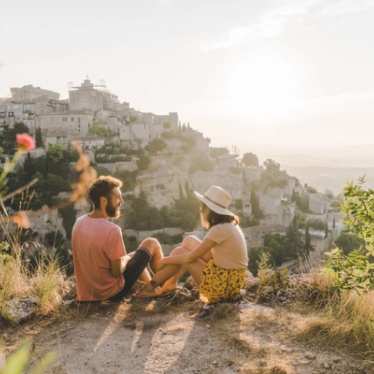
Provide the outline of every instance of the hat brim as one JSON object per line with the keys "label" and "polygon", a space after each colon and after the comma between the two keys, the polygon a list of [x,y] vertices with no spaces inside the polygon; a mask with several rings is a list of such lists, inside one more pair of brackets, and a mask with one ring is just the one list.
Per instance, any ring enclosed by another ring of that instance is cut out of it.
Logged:
{"label": "hat brim", "polygon": [[196,191],[194,191],[195,196],[202,202],[210,209],[216,213],[219,214],[224,215],[235,216],[235,214],[229,210],[222,207],[221,207],[213,202],[204,197],[203,195]]}

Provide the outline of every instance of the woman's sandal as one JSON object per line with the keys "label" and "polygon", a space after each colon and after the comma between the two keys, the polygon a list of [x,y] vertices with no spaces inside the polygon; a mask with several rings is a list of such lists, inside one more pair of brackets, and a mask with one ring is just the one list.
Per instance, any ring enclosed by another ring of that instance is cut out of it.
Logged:
{"label": "woman's sandal", "polygon": [[214,309],[214,305],[212,304],[205,304],[200,310],[198,314],[197,314],[195,318],[203,320],[210,316],[212,312]]}

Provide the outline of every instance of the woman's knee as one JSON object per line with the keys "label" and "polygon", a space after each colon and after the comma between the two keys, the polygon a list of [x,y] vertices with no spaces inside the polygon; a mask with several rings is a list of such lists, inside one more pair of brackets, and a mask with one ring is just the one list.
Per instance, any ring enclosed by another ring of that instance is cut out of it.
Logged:
{"label": "woman's knee", "polygon": [[201,244],[201,240],[197,237],[193,235],[189,235],[184,238],[182,242],[182,246],[190,250],[194,250],[196,248]]}
{"label": "woman's knee", "polygon": [[181,255],[188,252],[189,251],[188,248],[186,248],[181,245],[176,247],[170,252],[171,257],[172,256],[177,255]]}

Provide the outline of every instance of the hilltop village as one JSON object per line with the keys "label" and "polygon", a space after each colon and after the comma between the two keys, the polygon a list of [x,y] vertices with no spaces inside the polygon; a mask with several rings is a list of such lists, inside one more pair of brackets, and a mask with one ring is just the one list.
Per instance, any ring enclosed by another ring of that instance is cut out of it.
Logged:
{"label": "hilltop village", "polygon": [[[50,149],[70,149],[72,141],[79,141],[100,174],[112,174],[124,180],[124,193],[129,207],[143,202],[148,210],[143,211],[144,222],[140,223],[130,214],[121,223],[125,228],[126,236],[136,242],[149,234],[158,235],[169,246],[174,245],[173,238],[177,241],[185,231],[196,229],[195,219],[191,217],[190,224],[166,218],[174,215],[173,207],[179,204],[179,214],[183,214],[183,205],[192,190],[205,191],[210,184],[219,184],[233,195],[233,208],[242,219],[242,224],[250,249],[263,246],[266,235],[277,233],[283,236],[296,217],[301,217],[300,231],[307,226],[315,250],[310,255],[317,261],[342,229],[342,224],[337,201],[331,194],[322,193],[286,173],[275,160],[266,160],[261,164],[254,153],[234,154],[225,148],[211,147],[209,138],[179,120],[178,114],[174,112],[162,115],[137,111],[104,88],[93,84],[88,78],[80,86],[72,87],[67,100],[61,100],[59,93],[29,85],[18,88],[11,88],[11,98],[0,98],[0,128],[3,132],[21,123],[28,128],[29,132],[41,140],[38,148],[31,152],[30,158],[35,159],[45,156]],[[32,211],[34,230],[44,236],[53,228],[67,238],[70,234],[58,209],[44,208]],[[86,204],[76,203],[72,220],[87,208]],[[69,192],[59,191],[60,197]]]}

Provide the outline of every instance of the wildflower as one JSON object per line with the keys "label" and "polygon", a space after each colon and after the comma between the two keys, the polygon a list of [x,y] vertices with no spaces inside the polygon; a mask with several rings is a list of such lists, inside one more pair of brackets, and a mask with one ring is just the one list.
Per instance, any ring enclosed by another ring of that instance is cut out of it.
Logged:
{"label": "wildflower", "polygon": [[34,149],[35,147],[35,142],[33,138],[28,134],[26,133],[22,133],[24,134],[17,134],[16,137],[16,141],[18,145],[19,149],[26,151],[30,151]]}

